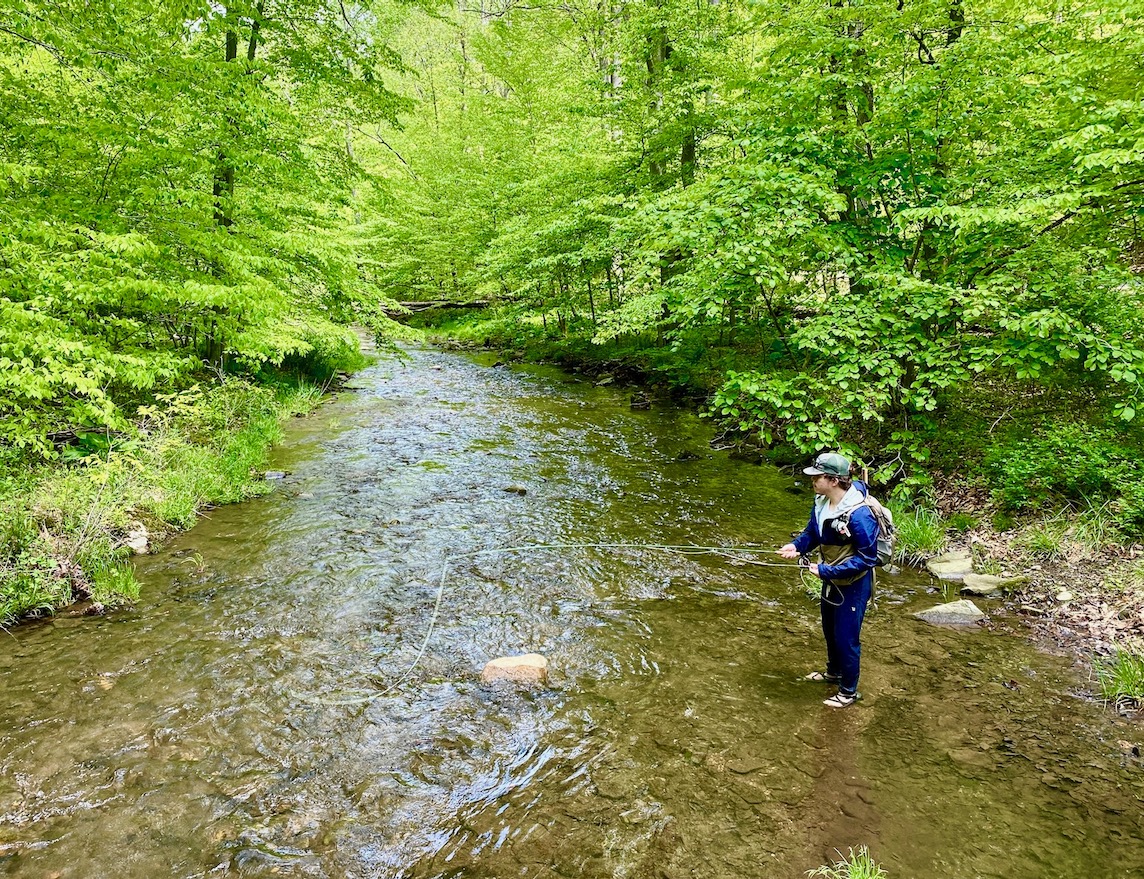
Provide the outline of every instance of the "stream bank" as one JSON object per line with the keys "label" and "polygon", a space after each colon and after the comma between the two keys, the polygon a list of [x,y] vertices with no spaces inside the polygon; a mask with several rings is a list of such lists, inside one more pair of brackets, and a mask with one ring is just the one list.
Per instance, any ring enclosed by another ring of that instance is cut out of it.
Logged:
{"label": "stream bank", "polygon": [[82,435],[61,450],[56,461],[22,460],[16,454],[0,462],[0,627],[65,612],[74,615],[96,615],[138,599],[139,588],[130,560],[153,551],[173,534],[191,528],[213,508],[266,494],[279,474],[266,471],[271,448],[282,439],[284,422],[314,412],[329,388],[292,380],[267,389],[233,377],[218,385],[163,395],[153,406],[140,408],[140,420],[119,434]]}

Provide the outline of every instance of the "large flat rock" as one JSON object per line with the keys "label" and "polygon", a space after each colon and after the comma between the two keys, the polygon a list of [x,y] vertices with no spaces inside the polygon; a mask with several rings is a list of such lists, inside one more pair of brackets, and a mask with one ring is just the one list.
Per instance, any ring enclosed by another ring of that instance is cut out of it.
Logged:
{"label": "large flat rock", "polygon": [[971,601],[966,599],[936,606],[913,614],[916,618],[933,624],[944,625],[971,625],[984,618],[985,614]]}
{"label": "large flat rock", "polygon": [[543,655],[532,653],[524,655],[498,658],[487,662],[481,673],[481,680],[486,683],[501,680],[530,685],[543,685],[547,680],[547,660]]}
{"label": "large flat rock", "polygon": [[1006,577],[971,573],[965,575],[962,581],[961,593],[981,596],[990,595],[1017,587],[1026,581],[1027,577]]}
{"label": "large flat rock", "polygon": [[966,575],[973,573],[972,558],[968,552],[958,551],[937,556],[927,561],[926,567],[934,576],[942,580],[951,580],[958,581],[963,580]]}

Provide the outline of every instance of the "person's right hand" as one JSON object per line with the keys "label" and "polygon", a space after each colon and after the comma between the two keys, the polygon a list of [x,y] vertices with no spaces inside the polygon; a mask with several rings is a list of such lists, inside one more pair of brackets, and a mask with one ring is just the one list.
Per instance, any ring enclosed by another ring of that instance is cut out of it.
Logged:
{"label": "person's right hand", "polygon": [[798,557],[799,553],[793,543],[789,543],[778,549],[778,554],[785,559],[794,559]]}

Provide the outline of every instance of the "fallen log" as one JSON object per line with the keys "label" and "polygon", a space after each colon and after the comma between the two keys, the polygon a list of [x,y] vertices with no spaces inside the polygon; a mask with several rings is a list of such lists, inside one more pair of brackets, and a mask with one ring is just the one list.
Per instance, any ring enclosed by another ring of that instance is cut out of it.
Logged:
{"label": "fallen log", "polygon": [[411,312],[417,312],[437,308],[469,309],[489,307],[490,302],[486,300],[453,301],[449,300],[434,300],[430,301],[404,301],[397,304]]}

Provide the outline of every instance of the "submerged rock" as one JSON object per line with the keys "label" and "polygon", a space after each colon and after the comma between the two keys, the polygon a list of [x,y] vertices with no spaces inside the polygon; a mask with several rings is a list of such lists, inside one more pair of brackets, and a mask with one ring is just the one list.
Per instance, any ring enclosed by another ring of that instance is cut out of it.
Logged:
{"label": "submerged rock", "polygon": [[502,680],[525,684],[544,684],[547,680],[547,660],[543,655],[532,653],[526,655],[496,658],[486,663],[481,673],[481,680],[486,683]]}
{"label": "submerged rock", "polygon": [[959,551],[944,554],[930,559],[926,565],[929,572],[939,579],[960,581],[973,572],[972,559],[968,552]]}
{"label": "submerged rock", "polygon": [[263,477],[267,480],[279,480],[284,478],[287,474],[283,471],[266,471]]}
{"label": "submerged rock", "polygon": [[963,599],[914,613],[915,618],[934,624],[943,625],[972,625],[986,616],[971,600]]}
{"label": "submerged rock", "polygon": [[528,490],[525,486],[518,484],[510,484],[504,488],[504,492],[520,495],[526,495]]}

